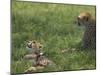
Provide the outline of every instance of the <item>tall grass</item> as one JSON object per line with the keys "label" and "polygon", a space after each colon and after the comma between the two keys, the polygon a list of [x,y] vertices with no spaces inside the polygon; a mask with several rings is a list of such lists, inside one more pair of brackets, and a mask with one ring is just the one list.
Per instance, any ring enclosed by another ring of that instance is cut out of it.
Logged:
{"label": "tall grass", "polygon": [[44,46],[43,51],[48,58],[49,58],[56,63],[56,66],[52,68],[50,67],[48,67],[42,70],[36,72],[42,72],[59,71],[72,70],[91,69],[95,69],[96,65],[95,53],[95,49],[91,50],[85,50],[81,51],[81,49],[77,51],[78,50],[74,51],[70,50],[65,52],[66,53],[62,53],[61,50],[69,48],[77,48],[81,47],[81,40],[83,36],[84,28],[79,28],[74,22],[78,14],[83,11],[88,11],[94,15],[95,17],[95,6],[89,6],[75,5],[57,4],[38,3],[26,2],[22,2],[12,1],[12,55],[11,72],[14,73],[22,73],[31,66],[33,64],[27,61],[23,60],[23,56],[28,53],[25,47],[25,41],[28,40],[34,39],[40,41]]}

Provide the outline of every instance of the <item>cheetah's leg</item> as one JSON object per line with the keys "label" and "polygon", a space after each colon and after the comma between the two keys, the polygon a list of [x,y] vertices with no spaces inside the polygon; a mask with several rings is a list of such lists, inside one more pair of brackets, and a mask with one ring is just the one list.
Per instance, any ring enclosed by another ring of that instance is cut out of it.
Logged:
{"label": "cheetah's leg", "polygon": [[83,48],[89,48],[91,43],[91,37],[89,33],[90,32],[85,31],[83,39]]}

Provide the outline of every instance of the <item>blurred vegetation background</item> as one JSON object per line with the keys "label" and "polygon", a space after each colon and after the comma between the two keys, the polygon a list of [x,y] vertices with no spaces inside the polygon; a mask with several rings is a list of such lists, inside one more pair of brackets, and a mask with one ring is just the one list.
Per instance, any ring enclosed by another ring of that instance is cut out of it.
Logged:
{"label": "blurred vegetation background", "polygon": [[42,72],[61,71],[77,70],[90,69],[95,69],[96,67],[96,56],[95,52],[97,52],[93,49],[94,50],[74,50],[76,51],[69,50],[63,53],[62,54],[62,50],[66,50],[69,48],[77,48],[81,47],[81,40],[83,36],[84,31],[84,27],[79,27],[74,23],[79,13],[85,11],[89,11],[94,17],[95,15],[95,6],[81,5],[62,4],[41,3],[28,2],[21,2],[13,0],[12,3],[12,12],[11,10],[12,18],[12,26],[11,24],[12,32],[12,42],[11,59],[12,57],[11,64],[11,72],[14,73],[24,73],[25,70],[32,66],[32,63],[27,61],[23,60],[23,56],[28,53],[25,47],[25,41],[34,39],[39,41],[40,42],[44,45],[43,51],[48,58],[49,58],[56,63],[56,66],[52,68],[50,67],[48,67],[42,70],[36,71],[38,72]]}

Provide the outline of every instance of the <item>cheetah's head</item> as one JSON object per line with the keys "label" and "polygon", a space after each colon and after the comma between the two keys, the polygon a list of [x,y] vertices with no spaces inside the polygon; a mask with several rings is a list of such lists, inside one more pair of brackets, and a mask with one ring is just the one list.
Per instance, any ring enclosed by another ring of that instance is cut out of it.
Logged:
{"label": "cheetah's head", "polygon": [[31,40],[32,41],[28,41],[26,44],[26,48],[29,50],[41,50],[43,47],[43,45],[35,40]]}
{"label": "cheetah's head", "polygon": [[77,22],[79,26],[82,25],[87,25],[87,24],[91,18],[91,14],[88,12],[82,12],[82,14],[81,12],[77,18]]}

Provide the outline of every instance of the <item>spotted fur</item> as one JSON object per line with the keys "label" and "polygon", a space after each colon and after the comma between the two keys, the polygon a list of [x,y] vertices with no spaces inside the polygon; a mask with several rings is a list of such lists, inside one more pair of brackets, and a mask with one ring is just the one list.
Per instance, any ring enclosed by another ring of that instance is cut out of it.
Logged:
{"label": "spotted fur", "polygon": [[82,13],[78,16],[77,20],[79,27],[81,25],[85,26],[85,30],[83,38],[83,47],[86,48],[94,48],[96,43],[96,21],[89,12],[84,12]]}

